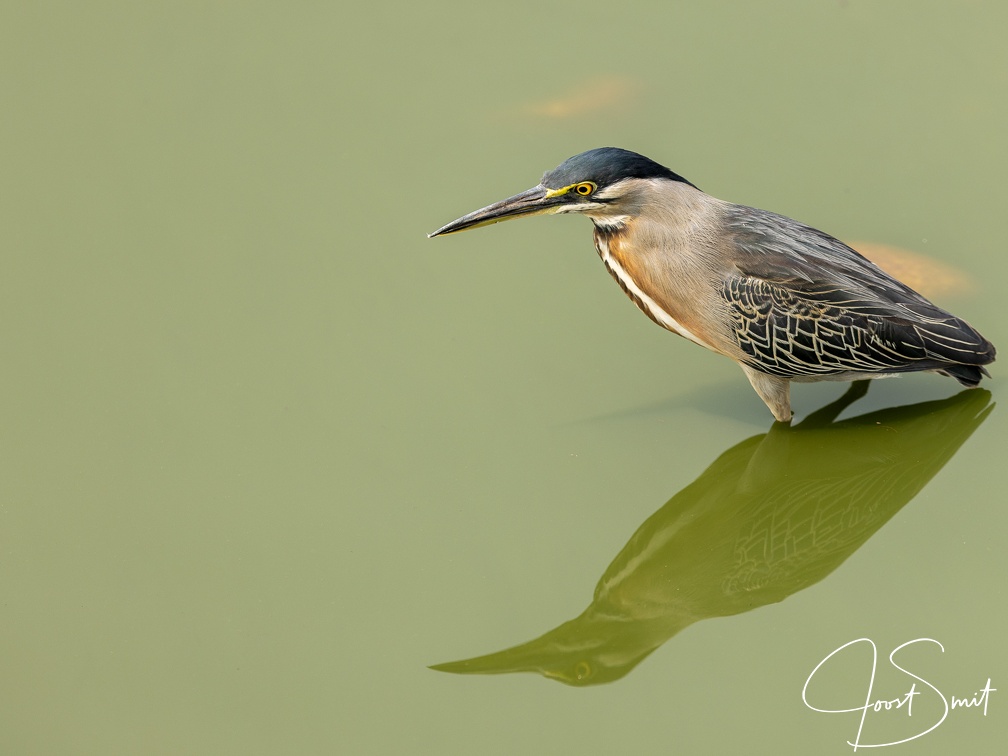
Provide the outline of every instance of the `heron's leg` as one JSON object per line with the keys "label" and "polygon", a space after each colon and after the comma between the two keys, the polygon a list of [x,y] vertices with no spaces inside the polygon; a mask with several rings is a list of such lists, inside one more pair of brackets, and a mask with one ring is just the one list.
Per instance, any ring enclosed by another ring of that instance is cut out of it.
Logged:
{"label": "heron's leg", "polygon": [[804,428],[826,426],[833,422],[839,414],[854,402],[866,395],[871,380],[863,379],[851,382],[850,386],[846,392],[838,399],[808,415],[798,426]]}
{"label": "heron's leg", "polygon": [[774,415],[775,419],[780,422],[790,422],[792,415],[790,404],[790,383],[789,379],[769,375],[753,369],[745,365],[741,365],[742,368],[756,392]]}

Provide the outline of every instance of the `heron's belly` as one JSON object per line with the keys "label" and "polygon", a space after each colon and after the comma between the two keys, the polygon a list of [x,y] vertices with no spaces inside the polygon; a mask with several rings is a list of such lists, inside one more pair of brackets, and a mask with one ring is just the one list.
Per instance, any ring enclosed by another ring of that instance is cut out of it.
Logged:
{"label": "heron's belly", "polygon": [[788,379],[797,383],[810,383],[826,381],[842,382],[844,381],[873,380],[877,379],[898,377],[902,374],[893,372],[885,373],[874,373],[847,371],[829,374],[811,375],[802,375],[789,377]]}

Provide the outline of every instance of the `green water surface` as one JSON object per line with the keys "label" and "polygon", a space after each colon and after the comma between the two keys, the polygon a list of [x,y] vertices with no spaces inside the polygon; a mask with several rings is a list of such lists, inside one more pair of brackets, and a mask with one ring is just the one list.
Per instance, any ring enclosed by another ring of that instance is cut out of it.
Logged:
{"label": "green water surface", "polygon": [[[817,663],[851,640],[872,638],[880,656],[872,695],[867,644],[837,655],[807,688],[821,709],[903,697],[918,678],[912,720],[899,710],[866,715],[861,744],[908,738],[942,716],[942,698],[972,696],[986,684],[1007,691],[1005,413],[996,407],[1004,382],[1001,362],[978,391],[937,376],[910,376],[846,393],[842,383],[797,386],[795,428],[776,426],[737,366],[649,323],[612,282],[592,249],[590,223],[579,217],[536,218],[429,241],[425,234],[466,212],[536,184],[543,172],[581,150],[612,144],[647,154],[720,198],[783,212],[838,236],[898,246],[954,267],[972,285],[934,297],[1006,350],[1004,177],[1008,171],[1008,6],[998,2],[820,1],[350,5],[315,3],[7,3],[0,11],[0,460],[0,754],[186,754],[851,753],[861,715],[814,713],[801,694]],[[936,730],[885,753],[1002,753],[1008,730],[1008,693],[996,691],[986,708],[954,709]],[[890,650],[921,637],[899,657],[914,679],[888,664]]]}

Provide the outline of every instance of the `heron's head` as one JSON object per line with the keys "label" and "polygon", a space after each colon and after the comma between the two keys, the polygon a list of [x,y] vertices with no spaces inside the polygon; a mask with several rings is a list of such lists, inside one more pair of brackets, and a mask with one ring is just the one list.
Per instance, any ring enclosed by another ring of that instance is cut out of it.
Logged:
{"label": "heron's head", "polygon": [[486,225],[513,218],[544,214],[577,213],[585,214],[601,225],[613,224],[628,216],[628,198],[637,196],[665,181],[693,186],[690,182],[667,168],[639,154],[619,148],[607,147],[590,150],[570,158],[544,176],[538,185],[526,191],[468,214],[431,233],[431,237]]}

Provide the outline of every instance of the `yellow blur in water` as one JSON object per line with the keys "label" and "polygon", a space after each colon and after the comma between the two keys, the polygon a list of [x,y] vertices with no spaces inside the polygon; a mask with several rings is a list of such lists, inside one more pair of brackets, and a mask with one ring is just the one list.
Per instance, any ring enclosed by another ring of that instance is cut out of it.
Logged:
{"label": "yellow blur in water", "polygon": [[558,120],[567,119],[583,115],[607,112],[623,112],[634,105],[641,91],[641,83],[628,77],[608,75],[588,79],[576,84],[566,91],[548,99],[526,102],[518,107],[518,113],[523,116],[539,119]]}
{"label": "yellow blur in water", "polygon": [[892,276],[928,298],[940,298],[952,296],[961,296],[971,292],[975,287],[973,281],[964,273],[950,266],[919,253],[888,245],[873,242],[855,241],[849,245]]}

